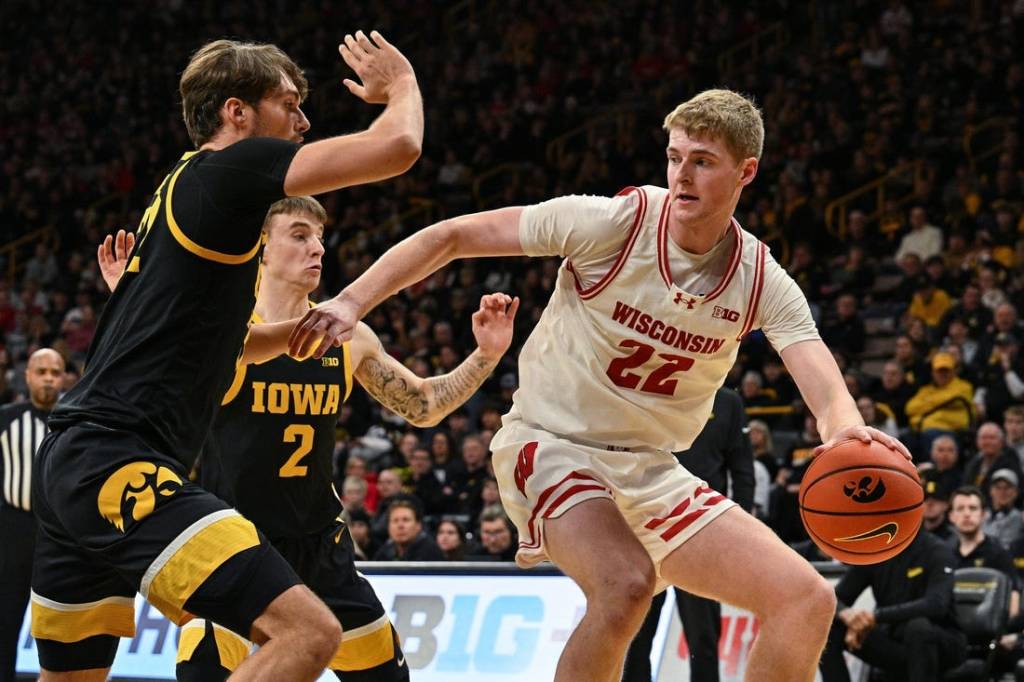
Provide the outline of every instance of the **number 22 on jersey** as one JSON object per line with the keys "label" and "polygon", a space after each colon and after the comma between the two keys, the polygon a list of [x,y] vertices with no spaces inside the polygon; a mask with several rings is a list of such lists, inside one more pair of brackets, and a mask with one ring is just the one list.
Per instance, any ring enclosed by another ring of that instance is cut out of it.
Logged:
{"label": "number 22 on jersey", "polygon": [[665,361],[645,376],[632,371],[646,364],[655,353],[655,348],[647,344],[627,338],[619,343],[618,347],[630,351],[628,355],[614,359],[606,370],[607,376],[619,387],[660,395],[673,395],[679,380],[673,376],[677,373],[689,370],[694,364],[694,358],[665,353],[658,353],[657,357]]}

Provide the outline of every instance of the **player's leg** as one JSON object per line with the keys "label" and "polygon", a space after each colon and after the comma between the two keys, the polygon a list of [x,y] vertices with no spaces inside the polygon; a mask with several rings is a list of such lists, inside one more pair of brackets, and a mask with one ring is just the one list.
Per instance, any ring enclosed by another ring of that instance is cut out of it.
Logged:
{"label": "player's leg", "polygon": [[827,581],[762,523],[738,508],[730,508],[674,550],[660,563],[661,578],[687,591],[749,610],[760,620],[760,630],[753,647],[745,676],[746,680],[792,682],[813,680],[819,657],[824,646],[835,611],[835,595]]}
{"label": "player's leg", "polygon": [[721,632],[721,606],[717,601],[711,600],[677,589],[675,593],[677,609],[681,620],[689,651],[690,675],[691,682],[719,682],[719,667],[718,648]]}
{"label": "player's leg", "polygon": [[300,575],[304,581],[325,603],[342,625],[344,633],[342,642],[334,654],[328,666],[343,682],[409,682],[409,669],[396,632],[370,583],[356,571],[353,541],[344,523],[339,519],[323,532],[291,547],[281,547],[282,554],[302,569]]}
{"label": "player's leg", "polygon": [[604,497],[584,501],[572,507],[556,518],[545,519],[543,525],[544,547],[551,560],[580,586],[587,599],[586,613],[567,643],[558,664],[555,680],[565,682],[581,680],[610,682],[619,680],[626,651],[648,611],[655,586],[655,573],[653,563],[612,500]]}
{"label": "player's leg", "polygon": [[0,624],[0,682],[14,682],[18,640],[30,591],[31,571],[36,531],[34,518],[30,512],[6,506],[0,506],[0,565]]}
{"label": "player's leg", "polygon": [[665,590],[653,597],[650,608],[642,625],[630,645],[625,660],[622,682],[650,682],[652,675],[650,657],[654,639],[660,619],[665,600]]}
{"label": "player's leg", "polygon": [[252,643],[233,632],[204,619],[195,619],[185,624],[180,631],[176,664],[176,682],[224,682],[249,654]]}

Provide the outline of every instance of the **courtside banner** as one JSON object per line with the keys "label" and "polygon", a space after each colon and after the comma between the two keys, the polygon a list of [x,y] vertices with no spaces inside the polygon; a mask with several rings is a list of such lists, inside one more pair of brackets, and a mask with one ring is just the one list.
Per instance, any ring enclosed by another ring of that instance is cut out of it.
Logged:
{"label": "courtside banner", "polygon": [[[406,661],[416,682],[462,682],[553,679],[557,661],[568,637],[585,612],[585,600],[577,585],[550,566],[524,571],[507,564],[435,564],[367,563],[358,565],[374,587],[402,639]],[[136,597],[136,637],[122,640],[110,675],[117,680],[173,680],[179,629],[140,597]],[[677,682],[689,679],[686,645],[670,594],[651,651],[652,668],[658,680]],[[722,682],[741,680],[757,624],[750,614],[725,606],[720,647]],[[19,640],[17,671],[23,674],[38,674],[38,657],[26,614]],[[333,674],[325,674],[321,680],[337,680]]]}

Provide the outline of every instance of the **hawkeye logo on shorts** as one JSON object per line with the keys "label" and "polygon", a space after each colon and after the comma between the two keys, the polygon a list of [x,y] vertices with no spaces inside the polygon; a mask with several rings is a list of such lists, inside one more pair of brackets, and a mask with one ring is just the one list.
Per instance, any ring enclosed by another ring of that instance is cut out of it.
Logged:
{"label": "hawkeye logo on shorts", "polygon": [[140,521],[152,512],[160,498],[170,497],[182,487],[182,479],[170,469],[150,462],[140,461],[125,465],[108,477],[101,488],[98,498],[99,513],[123,533],[127,524]]}

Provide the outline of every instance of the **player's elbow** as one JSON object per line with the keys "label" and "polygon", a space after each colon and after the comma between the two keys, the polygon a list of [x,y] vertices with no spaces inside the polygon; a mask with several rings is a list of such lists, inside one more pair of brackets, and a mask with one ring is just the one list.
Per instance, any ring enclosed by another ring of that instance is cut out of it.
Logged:
{"label": "player's elbow", "polygon": [[444,415],[425,414],[419,417],[408,419],[409,422],[414,426],[418,428],[431,428],[437,426],[443,419]]}
{"label": "player's elbow", "polygon": [[407,132],[398,134],[390,138],[387,144],[387,166],[390,175],[399,175],[409,171],[419,158],[422,152],[422,140],[416,135]]}

